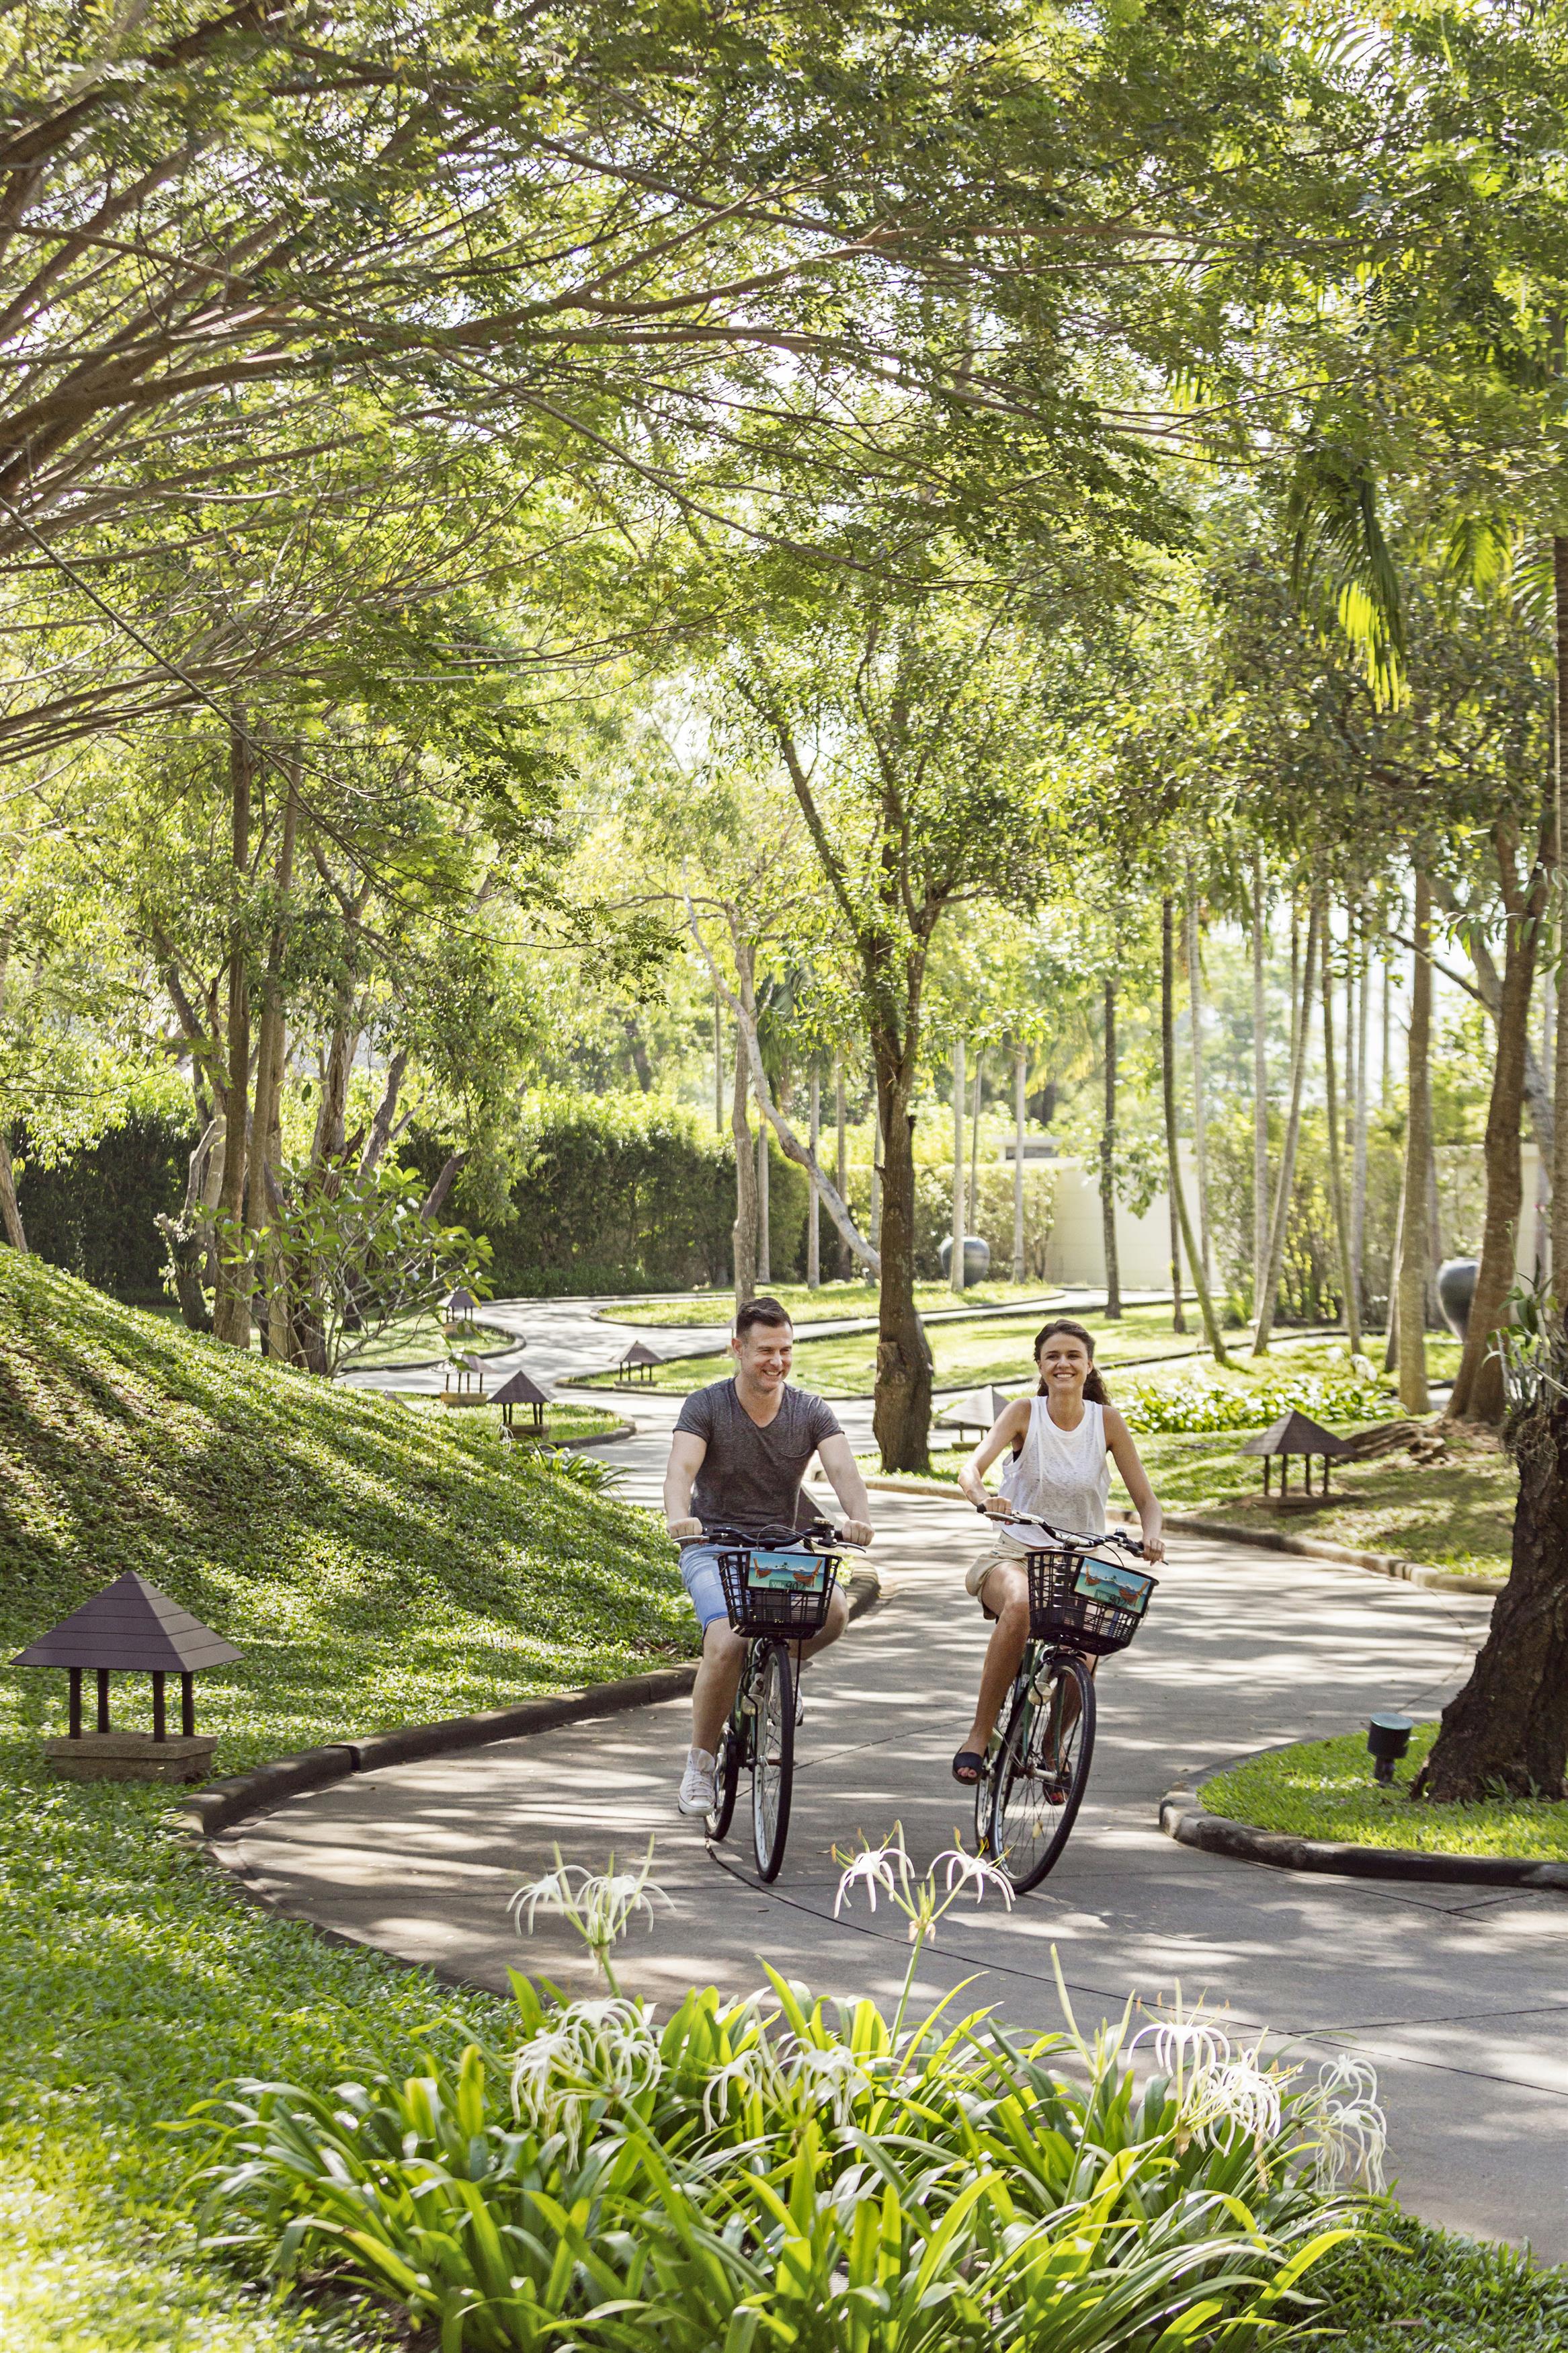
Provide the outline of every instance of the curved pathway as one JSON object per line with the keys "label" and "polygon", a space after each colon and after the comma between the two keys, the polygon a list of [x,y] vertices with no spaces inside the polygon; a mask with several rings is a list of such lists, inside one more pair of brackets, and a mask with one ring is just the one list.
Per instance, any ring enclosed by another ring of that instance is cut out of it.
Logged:
{"label": "curved pathway", "polygon": [[[1568,2258],[1568,1902],[1555,1894],[1300,1877],[1179,1849],[1156,1829],[1159,1799],[1173,1784],[1259,1746],[1355,1727],[1378,1705],[1430,1714],[1464,1677],[1489,1605],[1271,1554],[1182,1536],[1140,1641],[1105,1672],[1093,1782],[1071,1846],[1049,1882],[1009,1914],[996,1905],[951,1915],[921,1975],[931,1995],[973,1976],[966,2002],[991,2002],[1017,2023],[1049,2027],[1058,2015],[1052,1959],[1058,1954],[1081,2024],[1116,2012],[1127,1997],[1205,1999],[1239,2031],[1300,2038],[1309,2055],[1351,2047],[1376,2063],[1391,2120],[1392,2166],[1407,2200],[1429,2218]],[[886,1835],[897,1819],[921,1862],[968,1826],[948,1760],[965,1723],[984,1630],[952,1569],[977,1541],[972,1515],[942,1499],[879,1493],[876,1502],[885,1602],[810,1671],[789,1853],[773,1889],[755,1883],[744,1820],[714,1855],[671,1802],[687,1736],[685,1703],[670,1704],[435,1762],[388,1769],[295,1800],[219,1841],[226,1860],[274,1904],[340,1932],[500,1991],[520,1965],[585,1990],[586,1974],[558,1923],[520,1944],[505,1910],[511,1891],[549,1864],[552,1842],[588,1865],[643,1851],[651,1833],[668,1907],[622,1951],[627,1984],[666,2002],[693,1982],[754,1985],[758,1956],[821,1989],[896,1995],[905,1963],[902,1919],[863,1906],[835,1921],[835,1845]],[[616,1450],[637,1500],[653,1500],[676,1400],[639,1400],[639,1437]]]}

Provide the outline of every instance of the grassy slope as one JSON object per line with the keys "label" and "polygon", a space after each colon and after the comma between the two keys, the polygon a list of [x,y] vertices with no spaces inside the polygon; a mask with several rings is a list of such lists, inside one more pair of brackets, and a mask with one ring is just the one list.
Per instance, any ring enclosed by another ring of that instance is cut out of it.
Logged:
{"label": "grassy slope", "polygon": [[1363,1732],[1326,1741],[1296,1744],[1233,1767],[1204,1785],[1203,1799],[1208,1810],[1271,1830],[1365,1845],[1411,1848],[1424,1852],[1516,1855],[1543,1862],[1568,1862],[1568,1809],[1560,1803],[1503,1799],[1481,1804],[1433,1806],[1411,1802],[1409,1787],[1430,1748],[1438,1727],[1433,1723],[1416,1726],[1407,1757],[1395,1769],[1392,1786],[1376,1784]]}
{"label": "grassy slope", "polygon": [[[666,1548],[638,1513],[550,1482],[474,1418],[449,1417],[337,1390],[207,1343],[0,1250],[0,1631],[7,1655],[125,1567],[135,1567],[237,1641],[245,1660],[198,1683],[199,1721],[222,1734],[220,1771],[342,1734],[498,1704],[533,1691],[631,1672],[687,1647],[686,1608]],[[0,1674],[0,1873],[7,1915],[0,1967],[6,2063],[0,2084],[0,2339],[10,2352],[108,2353],[199,2347],[208,2353],[349,2342],[348,2324],[273,2313],[195,2246],[180,2189],[202,2147],[160,2128],[224,2081],[244,2072],[328,2077],[381,2057],[403,2064],[426,2028],[445,2043],[489,2005],[248,1908],[166,1834],[167,1792],[56,1783],[41,1763],[36,1735],[61,1724],[64,1677],[10,1670]],[[116,1716],[146,1723],[147,1700],[129,1685]]]}

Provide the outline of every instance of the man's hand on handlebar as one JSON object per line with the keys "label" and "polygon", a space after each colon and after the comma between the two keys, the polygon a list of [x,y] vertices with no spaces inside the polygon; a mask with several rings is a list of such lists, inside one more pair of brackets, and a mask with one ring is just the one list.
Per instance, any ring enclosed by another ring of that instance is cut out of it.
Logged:
{"label": "man's hand on handlebar", "polygon": [[700,1537],[703,1532],[701,1521],[694,1515],[667,1522],[667,1531],[671,1539],[678,1543],[691,1541]]}
{"label": "man's hand on handlebar", "polygon": [[853,1519],[843,1522],[839,1533],[844,1542],[856,1546],[868,1546],[872,1543],[874,1533],[871,1524]]}

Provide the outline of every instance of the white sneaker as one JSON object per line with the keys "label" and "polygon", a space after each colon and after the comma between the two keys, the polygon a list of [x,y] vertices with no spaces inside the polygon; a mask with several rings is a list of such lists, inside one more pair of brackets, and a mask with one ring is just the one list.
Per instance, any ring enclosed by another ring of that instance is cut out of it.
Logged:
{"label": "white sneaker", "polygon": [[679,1811],[684,1816],[706,1816],[716,1804],[715,1777],[716,1759],[712,1754],[692,1747],[689,1752],[678,1799]]}

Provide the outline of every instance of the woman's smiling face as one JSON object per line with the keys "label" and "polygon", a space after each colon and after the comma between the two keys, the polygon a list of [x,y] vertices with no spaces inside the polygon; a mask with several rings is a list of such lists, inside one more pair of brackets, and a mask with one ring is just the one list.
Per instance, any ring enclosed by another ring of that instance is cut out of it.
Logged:
{"label": "woman's smiling face", "polygon": [[1082,1340],[1066,1332],[1055,1332],[1043,1340],[1037,1360],[1047,1396],[1080,1396],[1091,1367],[1091,1357]]}

